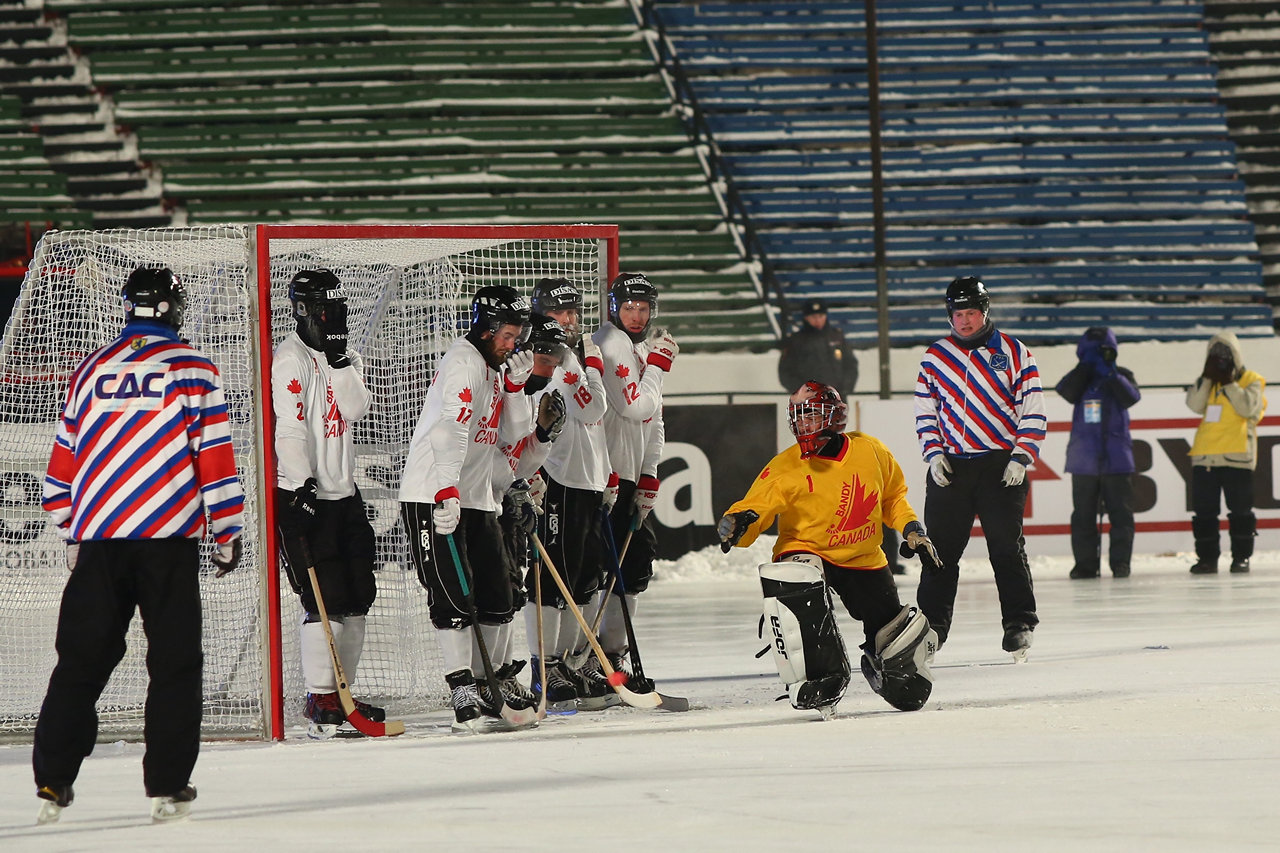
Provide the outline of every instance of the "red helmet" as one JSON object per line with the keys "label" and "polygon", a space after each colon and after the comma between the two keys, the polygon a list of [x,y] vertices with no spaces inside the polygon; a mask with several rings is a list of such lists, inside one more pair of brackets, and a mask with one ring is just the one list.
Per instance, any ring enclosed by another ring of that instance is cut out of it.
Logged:
{"label": "red helmet", "polygon": [[837,391],[829,385],[810,380],[803,385],[790,397],[788,414],[790,428],[800,446],[802,458],[808,458],[814,455],[832,438],[844,432],[847,424],[847,406]]}

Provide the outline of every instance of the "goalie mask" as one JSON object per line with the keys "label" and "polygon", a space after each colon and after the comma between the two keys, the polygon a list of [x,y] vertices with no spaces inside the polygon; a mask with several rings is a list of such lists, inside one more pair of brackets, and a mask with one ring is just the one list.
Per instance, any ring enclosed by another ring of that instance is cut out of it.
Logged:
{"label": "goalie mask", "polygon": [[306,269],[298,272],[290,282],[289,295],[299,336],[311,349],[323,352],[343,353],[346,349],[348,338],[347,311],[347,297],[341,283],[334,272],[328,269]]}
{"label": "goalie mask", "polygon": [[[637,343],[644,339],[652,321],[658,316],[658,297],[657,290],[644,275],[633,273],[621,273],[611,283],[609,291],[609,320],[629,336],[633,343]],[[621,309],[629,304],[639,304],[644,302],[648,307],[648,317],[643,326],[638,328],[628,328],[621,318]]]}
{"label": "goalie mask", "polygon": [[847,426],[847,406],[835,389],[828,385],[811,380],[802,385],[790,398],[788,413],[790,429],[797,440],[801,451],[801,458],[807,459],[815,455],[832,439],[842,434]]}
{"label": "goalie mask", "polygon": [[153,268],[139,267],[131,273],[122,289],[123,305],[127,320],[145,319],[165,322],[176,331],[182,327],[187,300],[185,289],[180,279],[168,268]]}

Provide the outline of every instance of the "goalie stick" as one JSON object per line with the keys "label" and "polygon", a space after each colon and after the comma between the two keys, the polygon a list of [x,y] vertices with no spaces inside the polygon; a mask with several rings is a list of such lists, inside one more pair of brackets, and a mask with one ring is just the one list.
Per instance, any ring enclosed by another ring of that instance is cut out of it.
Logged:
{"label": "goalie stick", "polygon": [[394,736],[404,734],[405,728],[403,721],[374,722],[360,713],[355,704],[337,648],[333,632],[321,593],[320,587],[309,548],[305,540],[299,540],[301,553],[307,564],[308,575],[328,644],[331,659],[334,669],[339,699],[348,722],[358,731],[370,737]]}
{"label": "goalie stick", "polygon": [[655,690],[641,694],[627,688],[623,682],[626,673],[617,674],[594,634],[589,631],[589,626],[581,611],[538,536],[535,532],[530,536],[549,574],[558,587],[568,607],[583,630],[600,663],[609,683],[624,702],[632,707],[654,709],[659,708],[672,711],[687,711],[690,707],[688,699],[666,696]]}
{"label": "goalie stick", "polygon": [[467,606],[474,637],[479,649],[484,670],[484,674],[493,702],[501,702],[500,718],[512,727],[529,727],[539,719],[537,710],[533,708],[518,710],[511,708],[507,703],[495,671],[485,642],[481,630],[475,605],[473,590],[466,577],[466,571],[460,558],[453,532],[445,535]]}

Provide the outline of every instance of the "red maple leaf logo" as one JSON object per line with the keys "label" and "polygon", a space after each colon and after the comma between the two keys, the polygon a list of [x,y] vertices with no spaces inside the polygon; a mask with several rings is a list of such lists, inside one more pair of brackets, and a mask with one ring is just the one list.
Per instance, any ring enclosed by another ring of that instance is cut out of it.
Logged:
{"label": "red maple leaf logo", "polygon": [[766,466],[762,471],[760,475],[759,474],[759,479],[763,479],[767,478],[770,474],[770,469]]}
{"label": "red maple leaf logo", "polygon": [[848,531],[856,529],[868,523],[872,512],[879,500],[879,496],[877,492],[868,493],[860,479],[855,476],[851,482],[852,489],[848,496],[848,503],[843,509],[843,517],[836,526],[837,531]]}
{"label": "red maple leaf logo", "polygon": [[564,375],[564,381],[566,384],[573,385],[577,383],[579,379],[579,375],[574,372],[566,372]]}
{"label": "red maple leaf logo", "polygon": [[464,403],[468,403],[472,402],[472,393],[470,387],[462,389],[458,396],[460,401]]}
{"label": "red maple leaf logo", "polygon": [[629,375],[630,371],[626,366],[622,364],[618,364],[615,374],[617,376],[620,378],[625,378]]}
{"label": "red maple leaf logo", "polygon": [[302,390],[302,386],[297,378],[292,378],[287,386],[287,390],[291,393],[296,394],[300,394]]}

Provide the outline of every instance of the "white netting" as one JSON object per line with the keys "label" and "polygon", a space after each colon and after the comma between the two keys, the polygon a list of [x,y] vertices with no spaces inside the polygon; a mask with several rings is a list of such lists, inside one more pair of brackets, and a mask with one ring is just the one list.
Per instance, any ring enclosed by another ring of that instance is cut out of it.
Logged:
{"label": "white netting", "polygon": [[[214,582],[207,561],[203,569],[206,734],[238,732],[265,733],[266,608],[260,569],[277,561],[261,552],[261,515],[255,443],[263,414],[255,347],[252,227],[198,227],[144,231],[50,232],[42,241],[0,346],[0,541],[4,556],[0,579],[0,732],[30,732],[54,662],[53,641],[64,572],[63,546],[39,509],[41,484],[67,379],[84,355],[117,335],[123,318],[118,289],[129,272],[141,263],[164,263],[182,277],[191,298],[183,331],[222,371],[248,514],[244,562],[237,572]],[[540,276],[566,276],[585,292],[584,325],[594,327],[605,270],[603,243],[591,237],[540,237],[523,227],[463,239],[452,228],[352,228],[349,233],[371,236],[305,237],[336,230],[272,227],[262,240],[270,259],[272,347],[292,330],[286,285],[296,270],[317,265],[334,269],[348,289],[352,346],[364,356],[366,379],[374,398],[373,410],[353,430],[359,456],[357,478],[376,530],[378,597],[369,616],[364,655],[353,683],[356,693],[401,715],[444,705],[443,678],[423,592],[407,563],[396,498],[404,457],[437,359],[465,323],[471,294],[485,284],[506,283],[527,294]],[[129,650],[98,705],[106,733],[139,730],[146,685],[145,640],[136,619],[128,637]],[[285,723],[296,722],[302,696],[297,639],[301,610],[281,572]]]}

